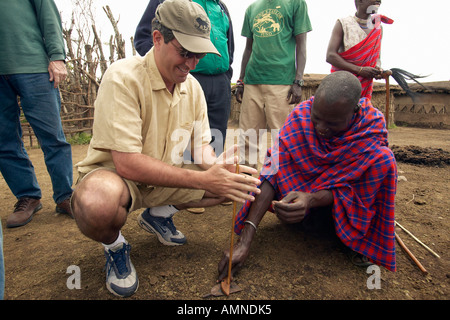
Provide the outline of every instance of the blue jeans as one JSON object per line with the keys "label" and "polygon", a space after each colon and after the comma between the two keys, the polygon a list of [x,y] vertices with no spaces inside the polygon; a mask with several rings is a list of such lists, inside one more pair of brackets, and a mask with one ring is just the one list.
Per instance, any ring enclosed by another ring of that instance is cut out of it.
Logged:
{"label": "blue jeans", "polygon": [[3,253],[3,243],[2,228],[1,219],[0,221],[0,300],[3,300],[4,296],[5,280],[5,273]]}
{"label": "blue jeans", "polygon": [[30,124],[38,140],[44,154],[44,159],[51,179],[53,190],[53,199],[57,204],[71,196],[72,191],[73,175],[72,154],[71,145],[66,141],[62,126],[60,115],[61,104],[59,90],[53,87],[53,82],[49,82],[49,73],[0,75],[0,171],[9,187],[17,199],[28,197],[41,199],[42,195],[33,166],[24,147],[22,139],[22,130],[19,119],[20,111],[17,97],[20,97],[20,101],[23,112],[27,120]]}

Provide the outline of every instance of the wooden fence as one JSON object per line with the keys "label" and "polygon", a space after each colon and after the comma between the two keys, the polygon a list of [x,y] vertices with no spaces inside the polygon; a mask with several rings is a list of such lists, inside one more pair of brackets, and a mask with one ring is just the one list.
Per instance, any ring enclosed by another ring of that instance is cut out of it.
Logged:
{"label": "wooden fence", "polygon": [[[83,117],[69,118],[72,116],[62,113],[61,116],[61,121],[63,126],[63,130],[65,135],[68,140],[78,133],[84,132],[92,136],[93,114],[94,106],[83,106],[79,108],[83,108],[88,110],[87,116]],[[22,129],[22,137],[25,147],[38,147],[39,143],[30,124],[23,118],[21,123]]]}
{"label": "wooden fence", "polygon": [[[107,52],[103,48],[104,43],[101,39],[90,11],[93,1],[85,1],[86,5],[80,12],[73,12],[71,21],[63,21],[63,36],[66,46],[67,57],[66,66],[68,74],[66,80],[60,84],[61,108],[61,116],[64,132],[68,140],[81,131],[92,135],[92,130],[94,111],[93,107],[101,80],[108,66],[115,61],[126,57],[125,43],[119,31],[118,24],[119,20],[115,18],[108,5],[102,8],[113,26],[114,34],[109,37],[109,59],[105,58]],[[21,119],[24,145],[32,147],[40,145],[39,144],[30,125],[22,115]],[[133,37],[131,39],[132,53],[135,54]]]}

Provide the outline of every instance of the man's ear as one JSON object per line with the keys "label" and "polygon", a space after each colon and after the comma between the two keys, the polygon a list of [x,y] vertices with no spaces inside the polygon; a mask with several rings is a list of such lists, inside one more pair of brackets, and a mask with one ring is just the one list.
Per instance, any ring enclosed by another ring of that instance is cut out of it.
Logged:
{"label": "man's ear", "polygon": [[158,30],[154,30],[152,35],[153,37],[153,42],[154,46],[159,46],[161,45],[161,41],[164,41],[163,35]]}
{"label": "man's ear", "polygon": [[355,106],[354,111],[354,113],[358,113],[361,108],[361,104],[359,103]]}

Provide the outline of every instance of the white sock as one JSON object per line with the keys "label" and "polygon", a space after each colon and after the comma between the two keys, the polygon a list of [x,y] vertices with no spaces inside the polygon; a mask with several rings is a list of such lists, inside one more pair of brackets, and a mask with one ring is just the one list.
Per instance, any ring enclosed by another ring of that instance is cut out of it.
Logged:
{"label": "white sock", "polygon": [[111,249],[113,248],[120,243],[125,243],[126,241],[122,234],[121,235],[121,231],[119,231],[119,235],[117,239],[112,243],[110,244],[106,244],[102,243],[105,249]]}
{"label": "white sock", "polygon": [[150,215],[156,217],[168,218],[172,217],[175,213],[179,211],[179,210],[172,205],[166,205],[162,206],[154,207],[150,208]]}

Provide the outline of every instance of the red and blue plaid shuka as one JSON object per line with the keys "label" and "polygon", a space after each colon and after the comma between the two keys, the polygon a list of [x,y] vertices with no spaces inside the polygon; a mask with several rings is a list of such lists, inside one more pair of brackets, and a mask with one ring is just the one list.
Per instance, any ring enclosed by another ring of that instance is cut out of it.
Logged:
{"label": "red and blue plaid shuka", "polygon": [[[381,22],[391,24],[395,21],[383,15],[376,14],[371,16],[375,21],[375,23],[372,30],[363,41],[350,48],[346,51],[339,54],[343,59],[353,64],[363,67],[376,67],[378,59],[380,55],[382,35]],[[371,100],[373,89],[373,78],[365,78],[355,74],[361,82],[362,88],[362,92],[361,97],[365,97]],[[341,70],[333,66],[332,65],[331,72]]]}
{"label": "red and blue plaid shuka", "polygon": [[[272,148],[268,150],[265,162],[260,177],[261,181],[268,180],[275,189],[275,198],[279,200],[283,198],[291,191],[300,191],[314,193],[324,189],[332,191],[334,197],[333,214],[335,230],[341,241],[349,248],[366,256],[372,261],[392,271],[396,271],[394,203],[397,184],[397,167],[393,153],[388,147],[387,132],[383,114],[371,105],[369,99],[361,98],[361,110],[353,116],[351,129],[343,135],[326,140],[316,135],[310,116],[311,107],[314,101],[314,96],[293,109]],[[248,200],[236,216],[235,233],[240,234],[252,203]]]}

